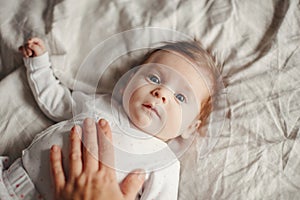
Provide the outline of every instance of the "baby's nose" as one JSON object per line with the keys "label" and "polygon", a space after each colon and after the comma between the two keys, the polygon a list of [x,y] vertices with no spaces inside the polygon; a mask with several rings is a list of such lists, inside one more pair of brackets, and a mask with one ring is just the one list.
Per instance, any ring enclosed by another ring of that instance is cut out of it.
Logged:
{"label": "baby's nose", "polygon": [[157,88],[153,90],[152,89],[151,94],[157,98],[161,99],[163,104],[167,103],[168,95],[166,89],[162,88]]}

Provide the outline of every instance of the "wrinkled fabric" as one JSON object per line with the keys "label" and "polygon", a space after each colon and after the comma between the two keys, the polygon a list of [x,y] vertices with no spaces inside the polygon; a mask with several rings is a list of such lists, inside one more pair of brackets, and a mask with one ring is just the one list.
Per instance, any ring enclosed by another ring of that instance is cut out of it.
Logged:
{"label": "wrinkled fabric", "polygon": [[[0,153],[15,158],[39,131],[52,124],[39,110],[28,87],[21,57],[17,52],[18,47],[30,36],[39,36],[46,40],[55,74],[61,82],[72,88],[80,65],[89,52],[100,42],[110,37],[114,34],[134,28],[149,26],[173,29],[200,40],[204,45],[214,51],[219,61],[224,64],[220,68],[227,94],[227,102],[225,122],[215,147],[208,155],[198,158],[199,148],[197,141],[181,158],[181,177],[179,199],[298,199],[300,195],[300,146],[299,142],[300,110],[300,91],[299,86],[300,66],[300,11],[299,2],[291,0],[261,1],[204,1],[192,0],[188,1],[148,0],[132,1],[121,0],[87,1],[61,0],[57,1],[14,1],[1,2],[0,11],[0,69],[1,73],[0,92],[1,96]],[[141,54],[133,54],[119,58],[107,72],[101,83],[101,90],[110,90],[113,84],[129,65],[139,59]],[[79,80],[87,84],[89,80]],[[118,47],[112,46],[109,52]]]}

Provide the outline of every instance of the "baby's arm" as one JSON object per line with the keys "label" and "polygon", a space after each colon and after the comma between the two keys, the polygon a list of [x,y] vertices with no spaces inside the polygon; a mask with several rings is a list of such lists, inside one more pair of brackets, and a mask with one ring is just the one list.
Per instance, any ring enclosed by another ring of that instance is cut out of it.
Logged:
{"label": "baby's arm", "polygon": [[60,121],[72,118],[72,103],[74,103],[70,90],[56,79],[51,68],[51,62],[50,64],[48,53],[42,40],[38,38],[32,38],[23,46],[19,48],[19,49],[23,56],[24,63],[27,69],[27,78],[34,97],[42,111],[51,119],[55,121]]}

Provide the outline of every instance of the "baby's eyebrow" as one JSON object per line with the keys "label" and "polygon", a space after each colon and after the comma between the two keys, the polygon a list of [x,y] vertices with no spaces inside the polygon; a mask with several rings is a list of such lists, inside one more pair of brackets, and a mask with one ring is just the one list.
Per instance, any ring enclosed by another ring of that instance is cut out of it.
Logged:
{"label": "baby's eyebrow", "polygon": [[183,93],[188,96],[194,95],[193,94],[193,90],[191,89],[192,88],[186,85],[184,85],[183,88]]}
{"label": "baby's eyebrow", "polygon": [[171,79],[173,83],[174,81],[174,85],[176,88],[177,89],[181,92],[185,92],[183,93],[188,94],[192,92],[192,90],[188,82],[186,81],[188,80],[186,80],[182,78],[183,79],[177,80],[179,79]]}

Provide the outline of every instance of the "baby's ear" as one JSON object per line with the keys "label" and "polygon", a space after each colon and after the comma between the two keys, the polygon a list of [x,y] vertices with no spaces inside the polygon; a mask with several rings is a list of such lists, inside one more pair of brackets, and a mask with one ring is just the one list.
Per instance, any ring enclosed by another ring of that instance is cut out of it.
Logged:
{"label": "baby's ear", "polygon": [[187,139],[200,127],[201,121],[202,120],[196,119],[198,120],[194,120],[190,126],[181,134],[181,136],[183,139]]}

